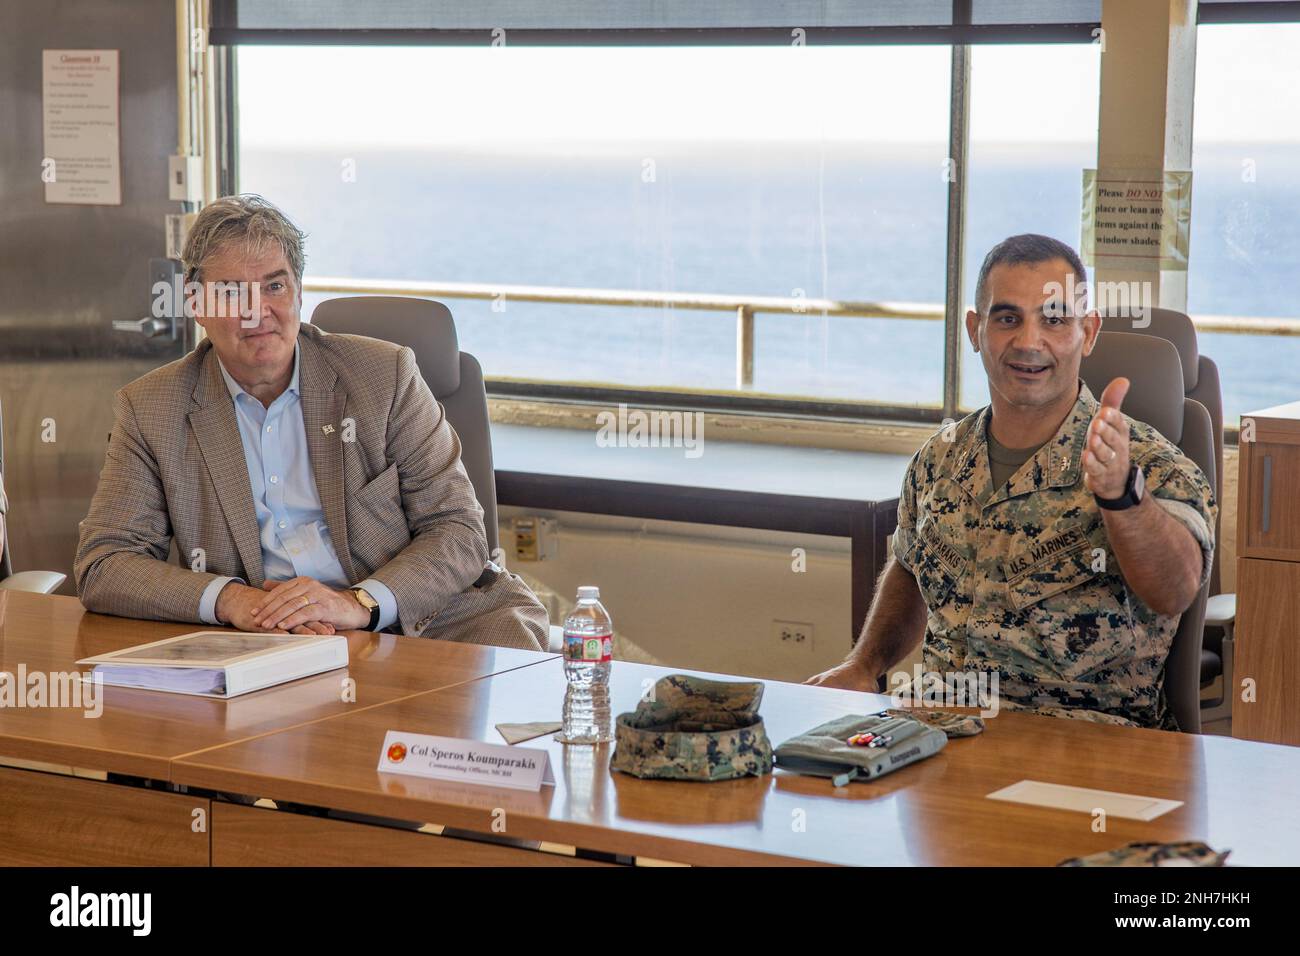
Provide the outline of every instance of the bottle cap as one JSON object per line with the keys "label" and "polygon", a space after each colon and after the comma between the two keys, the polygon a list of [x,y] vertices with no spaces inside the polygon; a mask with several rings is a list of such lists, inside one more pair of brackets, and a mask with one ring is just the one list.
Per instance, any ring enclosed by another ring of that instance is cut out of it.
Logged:
{"label": "bottle cap", "polygon": [[595,586],[580,586],[578,589],[578,600],[598,600],[600,596],[599,588]]}

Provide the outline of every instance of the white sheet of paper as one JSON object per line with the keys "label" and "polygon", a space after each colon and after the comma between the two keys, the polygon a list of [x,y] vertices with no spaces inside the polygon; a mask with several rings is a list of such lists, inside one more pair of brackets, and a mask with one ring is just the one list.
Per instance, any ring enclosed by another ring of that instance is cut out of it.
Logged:
{"label": "white sheet of paper", "polygon": [[44,150],[41,175],[45,185],[46,203],[120,205],[122,201],[120,151],[119,50],[43,50],[43,116]]}
{"label": "white sheet of paper", "polygon": [[1100,807],[1108,816],[1143,821],[1150,821],[1182,805],[1180,801],[1027,780],[1023,780],[987,795],[989,799],[1081,812],[1090,814]]}
{"label": "white sheet of paper", "polygon": [[559,722],[545,721],[541,722],[521,723],[501,723],[494,726],[508,744],[515,744],[561,730],[563,725]]}
{"label": "white sheet of paper", "polygon": [[488,786],[537,791],[543,785],[555,783],[547,751],[468,740],[390,730],[386,734],[377,769],[381,772],[396,773]]}

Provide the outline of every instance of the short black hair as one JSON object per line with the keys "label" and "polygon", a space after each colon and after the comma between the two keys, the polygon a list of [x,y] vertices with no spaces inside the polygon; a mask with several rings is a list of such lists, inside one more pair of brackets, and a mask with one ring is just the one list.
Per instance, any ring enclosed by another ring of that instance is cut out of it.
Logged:
{"label": "short black hair", "polygon": [[1066,261],[1074,271],[1078,283],[1085,289],[1088,280],[1085,268],[1079,256],[1071,246],[1054,238],[1038,234],[1020,234],[1005,239],[992,248],[986,256],[978,274],[975,293],[976,312],[983,314],[987,309],[986,297],[988,277],[994,267],[1001,264],[1036,264],[1058,259]]}

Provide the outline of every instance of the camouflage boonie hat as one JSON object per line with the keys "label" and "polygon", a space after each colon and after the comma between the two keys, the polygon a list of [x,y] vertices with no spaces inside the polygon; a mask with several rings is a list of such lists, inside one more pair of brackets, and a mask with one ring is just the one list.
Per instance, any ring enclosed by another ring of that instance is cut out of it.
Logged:
{"label": "camouflage boonie hat", "polygon": [[1136,842],[1111,850],[1063,861],[1058,866],[1110,867],[1181,866],[1213,867],[1225,865],[1225,861],[1231,850],[1218,852],[1202,842],[1186,841],[1170,843]]}
{"label": "camouflage boonie hat", "polygon": [[758,682],[720,682],[678,674],[662,678],[655,683],[652,699],[639,701],[635,711],[618,715],[615,730],[615,750],[611,759],[611,768],[643,778],[717,781],[770,773],[773,765],[772,748],[758,712],[764,685]]}

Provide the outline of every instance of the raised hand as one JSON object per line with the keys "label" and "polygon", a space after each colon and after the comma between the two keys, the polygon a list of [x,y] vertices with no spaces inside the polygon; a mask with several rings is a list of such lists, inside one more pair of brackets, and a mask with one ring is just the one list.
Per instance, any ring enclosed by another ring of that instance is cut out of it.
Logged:
{"label": "raised hand", "polygon": [[1089,425],[1086,446],[1082,459],[1085,486],[1096,496],[1106,499],[1119,498],[1124,494],[1130,469],[1129,429],[1119,408],[1131,384],[1127,378],[1120,377],[1111,381],[1102,393],[1098,412]]}

